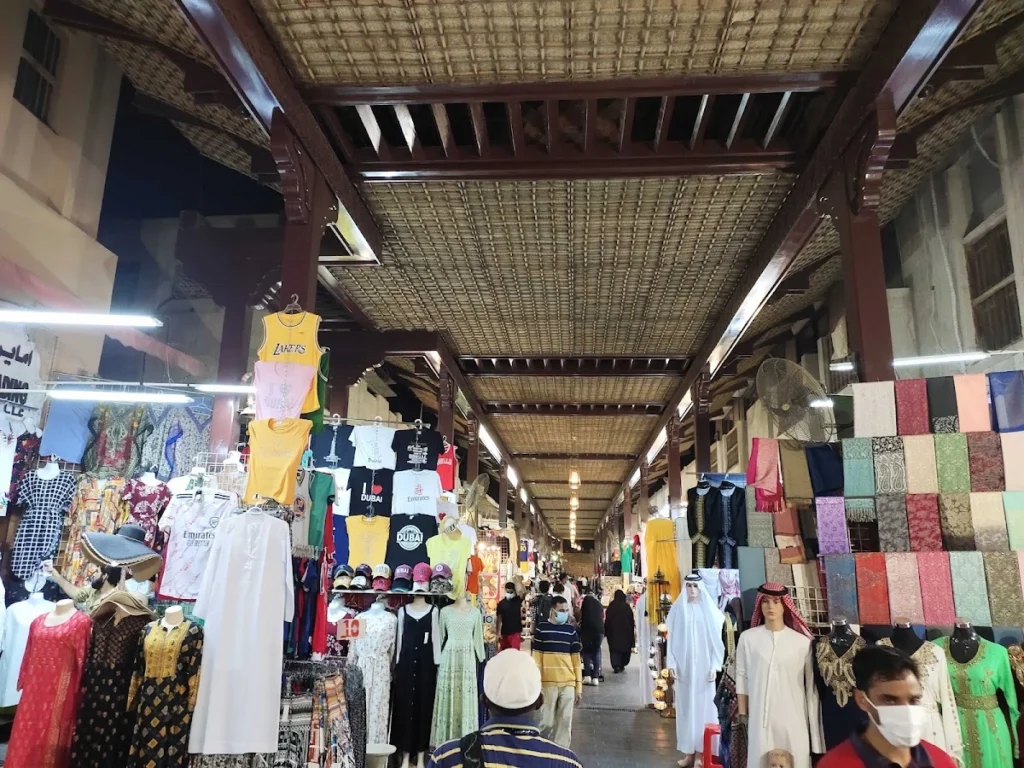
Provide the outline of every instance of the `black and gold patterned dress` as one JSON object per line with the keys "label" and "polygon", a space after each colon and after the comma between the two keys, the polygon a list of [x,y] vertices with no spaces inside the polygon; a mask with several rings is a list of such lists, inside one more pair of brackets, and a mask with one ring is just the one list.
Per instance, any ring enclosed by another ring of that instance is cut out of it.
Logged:
{"label": "black and gold patterned dress", "polygon": [[131,681],[131,690],[128,704],[130,711],[136,714],[128,768],[182,768],[188,764],[188,739],[198,688],[204,630],[197,624],[187,620],[169,628],[157,621],[149,623],[143,631],[143,650]]}
{"label": "black and gold patterned dress", "polygon": [[150,620],[150,615],[125,616],[117,623],[115,614],[110,613],[93,621],[90,644],[81,680],[81,695],[71,753],[71,764],[79,768],[104,768],[124,765],[128,754],[133,728],[132,718],[126,715],[132,675],[140,655],[142,630]]}

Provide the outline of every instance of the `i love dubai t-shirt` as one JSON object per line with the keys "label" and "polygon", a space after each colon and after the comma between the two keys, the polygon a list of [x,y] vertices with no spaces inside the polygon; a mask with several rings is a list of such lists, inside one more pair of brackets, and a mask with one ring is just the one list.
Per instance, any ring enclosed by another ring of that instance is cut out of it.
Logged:
{"label": "i love dubai t-shirt", "polygon": [[371,513],[378,516],[390,517],[392,509],[394,472],[380,469],[374,470],[358,467],[351,471],[348,481],[348,487],[350,492],[349,511],[350,515],[365,515]]}

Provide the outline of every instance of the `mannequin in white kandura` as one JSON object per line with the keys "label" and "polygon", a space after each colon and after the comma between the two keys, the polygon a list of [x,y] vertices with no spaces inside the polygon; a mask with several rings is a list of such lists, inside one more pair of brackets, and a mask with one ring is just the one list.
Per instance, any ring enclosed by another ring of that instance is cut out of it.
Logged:
{"label": "mannequin in white kandura", "polygon": [[705,725],[717,723],[718,715],[714,700],[716,675],[723,667],[725,651],[722,634],[725,618],[698,575],[690,573],[684,581],[684,591],[674,603],[668,615],[667,665],[675,680],[674,688],[676,719],[677,748],[684,756],[677,763],[682,768],[694,765],[696,753],[701,752]]}

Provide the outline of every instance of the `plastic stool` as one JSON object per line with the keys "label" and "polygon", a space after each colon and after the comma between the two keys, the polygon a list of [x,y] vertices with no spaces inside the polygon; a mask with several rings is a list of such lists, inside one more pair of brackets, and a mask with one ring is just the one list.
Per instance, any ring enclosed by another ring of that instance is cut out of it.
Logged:
{"label": "plastic stool", "polygon": [[720,736],[721,732],[720,725],[716,724],[709,724],[705,726],[703,738],[703,768],[723,768],[723,765],[712,752],[712,741],[714,736]]}

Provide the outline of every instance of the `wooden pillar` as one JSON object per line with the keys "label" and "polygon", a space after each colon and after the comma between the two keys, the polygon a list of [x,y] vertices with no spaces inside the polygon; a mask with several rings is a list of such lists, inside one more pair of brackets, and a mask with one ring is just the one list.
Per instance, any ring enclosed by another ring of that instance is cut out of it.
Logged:
{"label": "wooden pillar", "polygon": [[455,430],[454,425],[454,413],[455,385],[450,373],[442,366],[439,372],[439,398],[438,431],[447,439],[449,444],[454,445]]}
{"label": "wooden pillar", "polygon": [[649,474],[649,463],[645,460],[641,463],[640,470],[640,477],[639,484],[640,488],[639,511],[638,521],[641,525],[647,522],[650,516]]}
{"label": "wooden pillar", "polygon": [[882,175],[896,132],[896,119],[891,93],[884,93],[876,103],[874,114],[859,138],[855,140],[824,187],[819,210],[830,219],[839,236],[843,271],[847,327],[850,349],[855,358],[859,380],[863,382],[894,380],[891,328],[889,318],[878,209]]}
{"label": "wooden pillar", "polygon": [[[218,383],[239,384],[247,369],[250,344],[252,310],[248,305],[244,293],[239,292],[225,305],[219,356],[217,378]],[[238,395],[219,395],[214,399],[209,450],[215,457],[222,458],[230,451],[235,449],[239,436],[239,426],[237,418]]]}
{"label": "wooden pillar", "polygon": [[669,496],[670,512],[670,518],[674,519],[680,516],[682,505],[682,489],[680,449],[682,425],[677,415],[673,413],[666,428],[667,434],[666,454],[667,462],[667,484]]}
{"label": "wooden pillar", "polygon": [[507,520],[508,491],[507,462],[501,461],[499,469],[499,488],[497,500],[498,512],[498,523],[500,528],[505,528]]}
{"label": "wooden pillar", "polygon": [[283,113],[275,109],[272,119],[271,134],[271,150],[277,166],[285,210],[284,252],[281,264],[281,296],[284,303],[290,302],[293,293],[304,309],[312,311],[315,307],[317,272],[321,245],[327,223],[337,217],[337,200],[319,169],[314,165],[305,149],[295,136]]}
{"label": "wooden pillar", "polygon": [[468,447],[466,459],[466,479],[467,483],[471,483],[478,476],[479,468],[479,425],[474,413],[469,413],[467,420],[467,435]]}
{"label": "wooden pillar", "polygon": [[524,526],[523,509],[523,504],[520,492],[516,489],[511,489],[515,495],[514,508],[514,515],[513,519],[515,528],[520,536],[525,535],[526,527]]}
{"label": "wooden pillar", "polygon": [[624,495],[623,508],[623,517],[624,537],[631,537],[639,530],[634,524],[632,506],[632,488],[628,486]]}
{"label": "wooden pillar", "polygon": [[711,472],[710,449],[711,451],[710,435],[709,391],[710,378],[706,370],[697,379],[691,392],[692,400],[694,404],[695,447],[695,462],[697,474]]}

